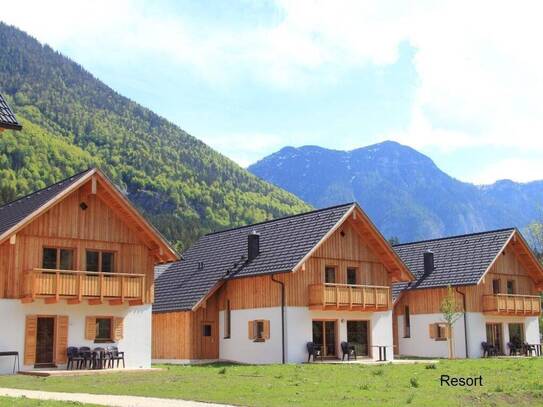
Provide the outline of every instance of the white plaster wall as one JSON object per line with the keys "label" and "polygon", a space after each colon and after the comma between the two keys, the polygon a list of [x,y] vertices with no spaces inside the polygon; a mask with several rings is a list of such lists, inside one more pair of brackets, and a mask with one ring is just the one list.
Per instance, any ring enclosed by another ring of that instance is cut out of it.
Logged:
{"label": "white plaster wall", "polygon": [[[530,343],[540,343],[538,317],[525,317],[493,316],[480,313],[472,313],[468,312],[466,316],[468,351],[468,358],[477,358],[482,357],[482,350],[481,343],[487,340],[486,335],[486,323],[502,323],[503,350],[508,353],[507,344],[509,337],[508,323],[524,323],[526,341]],[[398,316],[399,351],[401,355],[427,357],[448,357],[447,341],[435,341],[429,337],[429,324],[437,322],[443,322],[443,314],[418,314],[411,316],[411,338],[404,338],[403,316]],[[455,358],[466,358],[465,347],[463,316],[456,321],[453,330],[454,334]]]}
{"label": "white plaster wall", "polygon": [[[435,357],[444,358],[448,357],[448,341],[437,341],[430,338],[429,325],[433,323],[443,322],[443,314],[416,314],[410,316],[410,322],[411,326],[409,339],[404,337],[404,315],[398,316],[399,354],[407,356],[430,357]],[[455,357],[460,358],[465,358],[465,350],[464,327],[463,317],[460,317],[453,326],[453,340]]]}
{"label": "white plaster wall", "polygon": [[[221,360],[233,361],[242,363],[257,364],[281,363],[282,359],[281,332],[281,307],[273,307],[271,308],[264,308],[237,310],[231,310],[231,335],[229,339],[224,339],[224,311],[219,312],[219,356]],[[248,321],[261,319],[270,321],[270,338],[263,342],[255,342],[249,338],[248,331]]]}
{"label": "white plaster wall", "polygon": [[[355,312],[313,311],[306,307],[286,307],[287,320],[286,327],[287,345],[286,349],[287,353],[287,361],[290,363],[297,363],[306,362],[308,358],[306,344],[312,341],[312,319],[334,319],[338,321],[338,335],[337,354],[341,357],[340,343],[347,340],[347,320],[370,320],[370,327],[371,345],[383,345],[387,346],[387,360],[393,360],[393,352],[392,311],[371,313]],[[372,359],[378,360],[378,352],[376,348],[372,348]]]}
{"label": "white plaster wall", "polygon": [[[74,305],[63,303],[45,305],[41,299],[29,304],[24,304],[17,300],[0,299],[0,319],[4,328],[0,333],[0,351],[18,351],[20,355],[21,368],[23,369],[24,355],[24,340],[26,315],[65,315],[69,316],[68,339],[68,346],[88,346],[92,348],[99,346],[107,346],[107,344],[97,344],[84,338],[85,334],[85,317],[102,315],[107,316],[124,317],[124,332],[123,339],[116,343],[120,350],[125,352],[126,368],[148,368],[151,364],[151,320],[152,314],[151,305],[146,305],[131,307],[127,305],[117,306],[101,305],[91,306],[85,303]],[[0,374],[12,372],[13,358],[1,357],[0,362]],[[34,366],[24,366],[24,369],[32,369]]]}

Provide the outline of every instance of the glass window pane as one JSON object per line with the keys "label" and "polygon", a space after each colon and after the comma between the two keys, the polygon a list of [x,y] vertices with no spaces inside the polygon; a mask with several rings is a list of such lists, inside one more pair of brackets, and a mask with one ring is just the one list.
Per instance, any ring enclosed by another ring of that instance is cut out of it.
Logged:
{"label": "glass window pane", "polygon": [[86,254],[86,269],[87,271],[98,272],[99,270],[99,252],[93,251],[87,251]]}
{"label": "glass window pane", "polygon": [[493,293],[494,294],[499,294],[500,292],[500,281],[499,279],[495,279],[492,281]]}
{"label": "glass window pane", "polygon": [[212,328],[210,324],[204,324],[203,327],[203,335],[204,337],[208,337],[212,336]]}
{"label": "glass window pane", "polygon": [[507,283],[507,293],[510,294],[514,294],[514,281],[512,280],[508,280]]}
{"label": "glass window pane", "polygon": [[256,335],[257,339],[262,339],[264,336],[264,322],[262,321],[257,321],[256,324],[256,331],[257,329]]}
{"label": "glass window pane", "polygon": [[358,283],[357,280],[357,269],[355,268],[348,268],[347,271],[347,284],[354,285]]}
{"label": "glass window pane", "polygon": [[61,249],[60,252],[60,269],[63,270],[74,270],[74,251],[70,249]]}
{"label": "glass window pane", "polygon": [[102,252],[102,266],[101,271],[104,272],[110,273],[114,272],[114,254],[109,252]]}
{"label": "glass window pane", "polygon": [[42,268],[47,269],[56,269],[57,267],[57,249],[55,248],[44,248],[43,251],[43,255]]}
{"label": "glass window pane", "polygon": [[336,282],[335,275],[335,268],[331,267],[326,267],[325,270],[325,283],[334,283]]}
{"label": "glass window pane", "polygon": [[112,336],[111,335],[111,319],[109,318],[97,318],[96,321],[96,339],[105,340],[110,340]]}

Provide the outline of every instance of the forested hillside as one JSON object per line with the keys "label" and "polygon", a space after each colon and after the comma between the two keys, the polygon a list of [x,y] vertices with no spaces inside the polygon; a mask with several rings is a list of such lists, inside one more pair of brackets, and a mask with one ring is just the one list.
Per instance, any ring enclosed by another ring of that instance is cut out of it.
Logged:
{"label": "forested hillside", "polygon": [[77,64],[15,28],[0,22],[0,90],[15,112],[23,127],[21,132],[5,131],[0,136],[0,204],[8,201],[94,165],[104,170],[127,195],[179,249],[184,248],[204,232],[250,223],[307,210],[309,206],[291,194],[259,179],[176,126],[147,109],[120,95],[99,81]]}
{"label": "forested hillside", "polygon": [[504,180],[491,185],[479,186],[457,180],[440,170],[430,158],[409,147],[393,142],[385,142],[349,151],[331,150],[315,146],[308,146],[297,148],[287,147],[269,156],[249,167],[250,171],[268,181],[295,194],[316,207],[323,207],[348,201],[358,201],[367,212],[386,237],[398,237],[402,242],[516,226],[522,229],[535,220],[540,219],[543,202],[543,181],[522,184]]}

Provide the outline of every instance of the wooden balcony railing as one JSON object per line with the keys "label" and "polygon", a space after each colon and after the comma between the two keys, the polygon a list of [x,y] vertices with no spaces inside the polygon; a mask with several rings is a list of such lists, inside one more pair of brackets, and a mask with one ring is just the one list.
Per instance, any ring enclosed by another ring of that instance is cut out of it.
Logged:
{"label": "wooden balcony railing", "polygon": [[539,296],[527,295],[497,294],[493,295],[483,295],[483,312],[512,315],[537,315],[541,313],[541,299]]}
{"label": "wooden balcony railing", "polygon": [[98,304],[107,299],[111,303],[122,303],[127,301],[133,304],[144,302],[145,290],[145,275],[141,274],[117,273],[103,273],[83,271],[43,269],[36,268],[25,273],[23,301],[30,302],[38,298],[45,298],[45,303],[54,303],[62,299],[67,299],[69,303],[78,303],[86,299],[92,304]]}
{"label": "wooden balcony railing", "polygon": [[312,309],[323,309],[340,310],[340,309],[361,311],[359,310],[387,310],[390,306],[390,288],[386,286],[354,285],[322,283],[320,284],[313,284],[309,286],[309,307]]}

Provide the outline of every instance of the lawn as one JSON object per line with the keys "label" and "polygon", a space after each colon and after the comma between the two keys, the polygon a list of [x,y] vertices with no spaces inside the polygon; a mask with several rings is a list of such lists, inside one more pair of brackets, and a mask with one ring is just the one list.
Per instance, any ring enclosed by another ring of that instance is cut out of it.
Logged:
{"label": "lawn", "polygon": [[[271,406],[304,406],[403,405],[407,404],[430,406],[503,406],[513,404],[517,406],[528,406],[543,405],[543,358],[521,359],[495,359],[442,361],[434,365],[392,365],[374,366],[347,364],[325,365],[319,364],[251,366],[218,364],[203,366],[161,366],[165,370],[157,372],[132,372],[93,376],[40,378],[27,376],[0,376],[0,387],[7,387],[68,392],[79,392],[103,394],[124,394],[208,401],[258,407]],[[458,377],[482,377],[483,386],[471,388],[440,386],[441,374]]]}
{"label": "lawn", "polygon": [[83,404],[75,402],[49,401],[50,400],[34,400],[26,398],[22,398],[0,397],[0,407],[94,407],[89,404]]}

